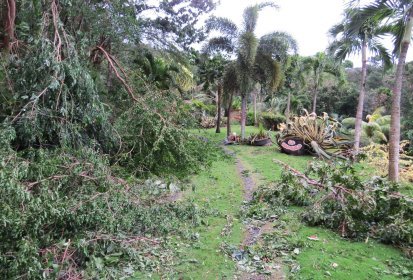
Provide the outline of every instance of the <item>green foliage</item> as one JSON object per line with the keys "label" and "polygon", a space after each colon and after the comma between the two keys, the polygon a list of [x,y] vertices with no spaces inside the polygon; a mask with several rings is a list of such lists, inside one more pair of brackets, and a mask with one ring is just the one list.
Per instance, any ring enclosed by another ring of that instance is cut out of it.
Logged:
{"label": "green foliage", "polygon": [[172,175],[181,178],[189,174],[197,171],[204,166],[209,166],[213,153],[212,145],[190,133],[180,125],[180,103],[176,101],[172,96],[170,100],[165,99],[159,100],[155,95],[147,98],[144,103],[136,105],[122,115],[117,121],[116,128],[123,142],[122,147],[118,156],[118,163],[128,169],[134,174],[141,176],[148,176],[149,174],[162,175]]}
{"label": "green foliage", "polygon": [[206,112],[208,115],[213,116],[215,115],[216,111],[216,106],[215,106],[212,104],[206,104],[202,101],[200,100],[194,99],[190,102],[192,102],[192,106],[198,110],[203,111],[201,112]]}
{"label": "green foliage", "polygon": [[286,120],[285,116],[284,116],[280,114],[276,114],[269,112],[263,112],[261,115],[261,117],[263,125],[266,129],[270,129],[274,131],[277,130],[279,124],[284,123]]}
{"label": "green foliage", "polygon": [[[362,122],[362,129],[361,142],[364,146],[372,143],[386,143],[389,137],[390,129],[390,115],[381,116],[385,109],[383,107],[379,107],[370,115],[365,116],[369,122]],[[347,134],[354,134],[355,118],[347,118],[342,120],[342,126],[341,131]]]}
{"label": "green foliage", "polygon": [[239,96],[236,96],[233,100],[231,109],[232,108],[234,110],[240,110],[241,108],[241,97]]}
{"label": "green foliage", "polygon": [[[112,176],[108,166],[108,160],[89,148],[79,150],[63,149],[48,150],[40,149],[29,149],[19,155],[11,149],[10,144],[15,135],[13,130],[9,125],[1,128],[0,139],[0,196],[2,200],[0,207],[0,220],[2,224],[0,231],[0,272],[5,279],[14,279],[20,277],[31,279],[84,276],[102,278],[118,278],[139,270],[159,270],[161,266],[161,259],[165,252],[164,244],[155,237],[173,233],[192,238],[188,226],[199,225],[201,211],[191,203],[175,204],[154,202],[167,191],[152,183],[141,184],[134,182],[129,185],[124,181]],[[163,259],[162,266],[169,265]],[[153,239],[144,237],[149,234]]]}
{"label": "green foliage", "polygon": [[247,114],[246,124],[247,126],[251,126],[255,125],[254,116],[254,112],[250,111],[248,111]]}
{"label": "green foliage", "polygon": [[[10,110],[9,119],[16,130],[16,138],[14,144],[20,149],[28,147],[59,147],[63,146],[76,147],[95,147],[108,153],[116,147],[114,134],[105,105],[102,102],[88,66],[90,62],[84,58],[84,49],[78,45],[74,35],[70,33],[70,23],[64,24],[61,20],[60,7],[65,16],[70,17],[73,10],[67,8],[75,1],[64,1],[58,8],[56,3],[46,5],[40,9],[40,1],[22,1],[19,15],[20,25],[31,25],[36,27],[32,34],[21,34],[22,45],[26,45],[9,56],[6,67],[10,95],[9,102]],[[33,9],[37,16],[27,14],[27,10]],[[42,20],[51,17],[55,20]]]}
{"label": "green foliage", "polygon": [[306,209],[302,216],[304,221],[311,225],[321,225],[339,232],[342,236],[360,239],[369,237],[374,238],[386,243],[401,244],[405,246],[413,246],[413,199],[402,195],[398,191],[398,186],[378,177],[373,177],[366,181],[362,181],[355,173],[354,166],[348,162],[335,162],[313,161],[305,174],[318,179],[311,184],[298,178],[295,174],[288,170],[284,172],[280,180],[275,186],[271,186],[260,191],[255,196],[255,200],[264,201],[270,205],[305,205]]}

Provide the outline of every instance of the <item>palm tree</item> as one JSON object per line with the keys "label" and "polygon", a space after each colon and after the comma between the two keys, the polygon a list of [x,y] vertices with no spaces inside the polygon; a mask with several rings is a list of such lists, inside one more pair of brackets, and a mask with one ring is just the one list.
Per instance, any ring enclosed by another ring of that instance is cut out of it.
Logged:
{"label": "palm tree", "polygon": [[223,82],[222,80],[224,72],[226,62],[225,58],[220,55],[213,56],[215,57],[210,58],[206,56],[201,56],[201,62],[199,68],[199,72],[200,80],[203,84],[203,89],[206,90],[214,88],[216,89],[216,104],[217,110],[216,129],[216,133],[220,133],[221,117],[221,108],[223,93]]}
{"label": "palm tree", "polygon": [[[398,61],[396,71],[392,97],[391,124],[389,146],[389,180],[396,182],[399,180],[399,160],[400,138],[400,108],[403,74],[407,53],[409,48],[412,35],[413,25],[413,2],[410,0],[376,0],[375,2],[361,9],[360,19],[371,18],[380,22],[389,21],[393,28],[393,34],[394,47],[393,54],[398,57]],[[361,26],[363,21],[359,20],[352,28],[353,32]]]}
{"label": "palm tree", "polygon": [[239,83],[238,79],[237,66],[235,62],[231,62],[233,63],[229,63],[225,69],[223,79],[223,104],[225,104],[225,106],[227,114],[227,138],[231,133],[231,125],[230,121],[231,115],[231,109],[233,101],[233,97],[235,93],[239,92]]}
{"label": "palm tree", "polygon": [[329,47],[329,51],[333,54],[336,59],[343,61],[351,54],[357,53],[357,54],[361,52],[362,58],[362,64],[360,86],[357,109],[356,113],[354,150],[357,155],[360,145],[360,141],[362,130],[362,123],[367,72],[367,48],[377,57],[381,58],[382,62],[385,67],[389,67],[391,64],[390,56],[385,48],[377,39],[388,33],[390,29],[389,26],[378,26],[378,22],[368,18],[365,18],[357,33],[349,32],[348,28],[354,24],[351,22],[360,20],[358,17],[360,10],[358,9],[348,9],[346,11],[344,20],[330,29],[330,35],[338,39],[333,42]]}
{"label": "palm tree", "polygon": [[327,55],[323,52],[319,52],[314,56],[305,58],[303,62],[305,68],[307,72],[309,72],[313,80],[313,93],[312,112],[314,113],[316,112],[316,108],[318,93],[319,89],[322,87],[324,79],[324,74],[330,74],[337,77],[342,78],[342,72],[339,66],[334,61],[331,57]]}
{"label": "palm tree", "polygon": [[[290,54],[295,55],[298,49],[296,40],[289,34],[285,32],[274,32],[261,37],[258,46],[255,64],[255,79],[261,86],[261,92],[265,92],[270,95],[282,86],[282,81],[286,78],[285,73],[287,69],[291,64]],[[256,122],[256,94],[254,94],[254,110],[255,124]]]}
{"label": "palm tree", "polygon": [[245,139],[245,132],[247,105],[247,99],[249,94],[252,90],[254,85],[254,69],[258,47],[258,39],[254,33],[256,26],[259,12],[266,7],[277,7],[273,2],[265,2],[263,3],[254,5],[246,8],[243,14],[243,25],[240,31],[236,25],[229,20],[224,18],[211,18],[207,23],[207,29],[210,30],[214,29],[219,31],[224,35],[210,39],[204,50],[209,51],[213,51],[217,50],[224,51],[228,53],[235,53],[237,56],[237,62],[236,67],[239,84],[238,86],[241,97],[241,137]]}
{"label": "palm tree", "polygon": [[289,57],[287,61],[285,66],[284,79],[284,87],[287,92],[287,102],[286,107],[285,114],[288,119],[292,111],[297,111],[298,107],[302,105],[301,99],[291,94],[293,90],[296,93],[300,91],[300,87],[305,84],[304,75],[305,70],[303,66],[302,59],[298,55],[294,55]]}

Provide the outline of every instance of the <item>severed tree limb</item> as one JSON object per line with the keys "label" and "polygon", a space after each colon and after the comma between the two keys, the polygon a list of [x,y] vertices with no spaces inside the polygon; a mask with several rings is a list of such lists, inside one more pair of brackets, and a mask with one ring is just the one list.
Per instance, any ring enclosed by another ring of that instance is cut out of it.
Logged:
{"label": "severed tree limb", "polygon": [[304,174],[293,168],[287,164],[279,160],[275,159],[272,161],[282,166],[290,171],[296,176],[302,179],[307,183],[320,189],[325,189],[325,186],[317,181],[313,179],[311,179],[304,175]]}
{"label": "severed tree limb", "polygon": [[97,46],[91,51],[99,51],[104,55],[115,75],[118,79],[123,85],[131,98],[136,102],[140,101],[134,96],[133,91],[129,84],[126,81],[120,74],[118,70],[119,69],[123,74],[126,78],[126,73],[116,60],[101,46]]}
{"label": "severed tree limb", "polygon": [[[326,187],[318,181],[313,179],[309,178],[299,171],[293,168],[287,164],[279,160],[273,158],[273,162],[278,164],[282,166],[286,169],[293,173],[296,176],[302,179],[307,183],[320,189],[326,189]],[[337,195],[340,191],[348,194],[352,194],[355,192],[352,190],[347,188],[342,185],[334,185],[333,187],[333,191],[334,195]],[[413,202],[413,199],[399,192],[390,192],[388,196],[392,198],[401,198],[407,201],[408,202]]]}

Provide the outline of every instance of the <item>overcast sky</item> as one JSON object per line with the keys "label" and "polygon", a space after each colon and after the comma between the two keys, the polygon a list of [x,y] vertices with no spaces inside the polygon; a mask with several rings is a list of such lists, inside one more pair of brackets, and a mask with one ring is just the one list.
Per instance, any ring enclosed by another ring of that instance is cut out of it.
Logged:
{"label": "overcast sky", "polygon": [[[342,14],[347,1],[343,0],[275,0],[280,8],[276,10],[272,8],[267,8],[259,14],[259,20],[257,24],[256,34],[260,36],[273,31],[284,31],[289,33],[297,40],[299,49],[299,54],[305,56],[309,56],[326,49],[330,40],[327,34],[328,30],[335,24],[339,23],[342,18]],[[229,18],[240,26],[242,23],[242,17],[243,11],[246,7],[262,1],[252,0],[221,0],[221,4],[217,8],[213,15]],[[350,57],[349,59],[353,61],[355,67],[362,65],[359,57]],[[408,55],[408,61],[413,60],[413,46],[411,46]]]}

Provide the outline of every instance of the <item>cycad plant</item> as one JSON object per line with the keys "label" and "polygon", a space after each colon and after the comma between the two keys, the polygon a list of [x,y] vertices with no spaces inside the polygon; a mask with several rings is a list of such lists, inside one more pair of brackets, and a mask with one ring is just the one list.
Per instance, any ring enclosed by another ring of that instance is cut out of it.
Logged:
{"label": "cycad plant", "polygon": [[301,116],[292,116],[282,128],[281,133],[278,139],[278,144],[282,147],[282,143],[291,139],[298,139],[303,143],[306,148],[306,150],[319,156],[319,157],[329,159],[333,157],[343,157],[343,152],[347,150],[348,146],[351,142],[347,139],[338,136],[338,132],[341,125],[338,121],[330,117],[324,112],[322,116],[318,116],[314,113],[309,114],[306,110],[304,110],[305,114]]}
{"label": "cycad plant", "polygon": [[[388,142],[389,133],[390,129],[390,123],[391,115],[382,115],[385,111],[384,107],[378,107],[373,113],[366,116],[367,122],[362,121],[361,126],[360,140],[360,144],[367,145],[373,143],[383,144]],[[341,131],[346,134],[355,135],[355,130],[356,118],[347,118],[342,120],[342,127]]]}

